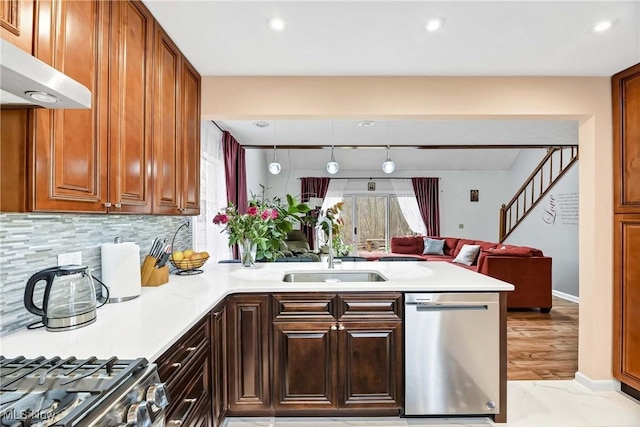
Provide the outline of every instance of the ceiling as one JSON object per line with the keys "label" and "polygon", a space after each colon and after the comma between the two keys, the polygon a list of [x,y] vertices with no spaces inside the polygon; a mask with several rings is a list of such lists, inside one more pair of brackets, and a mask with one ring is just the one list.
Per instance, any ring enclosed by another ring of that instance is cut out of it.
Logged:
{"label": "ceiling", "polygon": [[[154,16],[202,75],[399,76],[609,76],[640,61],[640,0],[571,1],[455,1],[191,1],[143,0]],[[275,15],[285,18],[287,27],[279,33],[268,30],[266,20]],[[424,30],[425,21],[439,16],[446,21],[441,30],[431,33]],[[590,30],[596,23],[605,19],[617,20],[616,24],[607,32],[595,33]]]}
{"label": "ceiling", "polygon": [[[229,1],[143,0],[166,31],[202,75],[309,76],[609,76],[640,61],[640,0],[569,1],[482,1],[401,1]],[[324,146],[337,145],[470,145],[481,144],[532,145],[577,144],[576,122],[546,121],[439,121],[399,120],[381,121],[371,128],[358,128],[355,121],[339,120],[270,121],[272,126],[260,130],[249,121],[218,121],[222,129],[229,130],[242,145],[312,145]],[[395,161],[412,168],[469,169],[509,169],[519,150],[420,150],[399,148],[391,151]],[[336,156],[349,169],[377,169],[385,154],[380,150],[354,150],[336,149]],[[323,169],[329,155],[328,150],[290,150],[281,153],[285,169],[288,161],[314,169]],[[266,20],[278,15],[286,20],[286,29],[278,33],[267,29]],[[445,24],[439,31],[431,33],[424,30],[424,22],[435,17],[444,18]],[[607,32],[593,33],[592,26],[603,19],[613,19],[617,23]]]}
{"label": "ceiling", "polygon": [[[242,146],[262,146],[267,147],[266,162],[273,160],[273,145],[278,147],[277,156],[284,169],[300,167],[323,170],[330,157],[329,146],[347,146],[348,148],[335,148],[335,156],[343,169],[358,170],[377,170],[386,157],[385,146],[391,146],[391,157],[401,169],[460,170],[509,170],[520,150],[516,149],[424,149],[430,146],[483,145],[526,146],[576,145],[578,141],[578,122],[568,120],[376,120],[373,126],[358,126],[361,120],[267,120],[268,127],[256,127],[257,121],[237,120],[215,121],[222,129],[230,132]],[[296,149],[288,150],[286,146],[305,146],[324,147],[324,149]],[[400,148],[397,146],[419,146],[423,149],[409,148]]]}

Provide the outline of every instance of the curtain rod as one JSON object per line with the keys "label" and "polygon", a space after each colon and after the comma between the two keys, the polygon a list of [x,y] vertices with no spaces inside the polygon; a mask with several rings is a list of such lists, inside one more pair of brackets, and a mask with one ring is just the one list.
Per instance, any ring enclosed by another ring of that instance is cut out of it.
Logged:
{"label": "curtain rod", "polygon": [[216,122],[217,121],[211,120],[211,121],[221,132],[225,132],[224,131]]}
{"label": "curtain rod", "polygon": [[[377,180],[375,179],[382,180],[392,180],[407,179],[411,179],[415,177],[334,177],[326,177],[324,178],[328,178],[331,180],[345,180],[349,179],[353,180],[357,179],[368,180]],[[416,177],[419,178],[435,178],[442,179],[441,177]],[[308,177],[298,177],[297,180],[300,180]],[[314,178],[316,177],[311,177]]]}

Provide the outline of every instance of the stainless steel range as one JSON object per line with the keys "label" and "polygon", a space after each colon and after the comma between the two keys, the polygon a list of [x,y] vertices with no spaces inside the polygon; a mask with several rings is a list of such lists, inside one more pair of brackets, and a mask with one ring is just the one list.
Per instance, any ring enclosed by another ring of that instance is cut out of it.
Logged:
{"label": "stainless steel range", "polygon": [[99,360],[94,357],[80,361],[73,357],[64,359],[58,357],[29,359],[19,357],[11,359],[0,356],[0,425],[4,427],[93,426],[160,427],[165,425],[165,408],[168,404],[168,397],[158,375],[155,364],[150,364],[143,358],[132,360],[119,360],[115,357],[107,360]]}

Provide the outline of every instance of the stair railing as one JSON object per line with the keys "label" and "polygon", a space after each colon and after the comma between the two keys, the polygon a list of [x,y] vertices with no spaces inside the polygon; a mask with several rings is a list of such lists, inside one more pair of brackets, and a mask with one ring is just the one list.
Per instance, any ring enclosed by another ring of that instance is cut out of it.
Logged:
{"label": "stair railing", "polygon": [[508,203],[501,206],[500,213],[499,241],[503,242],[531,211],[578,158],[578,146],[561,146],[559,147],[550,147],[545,156]]}

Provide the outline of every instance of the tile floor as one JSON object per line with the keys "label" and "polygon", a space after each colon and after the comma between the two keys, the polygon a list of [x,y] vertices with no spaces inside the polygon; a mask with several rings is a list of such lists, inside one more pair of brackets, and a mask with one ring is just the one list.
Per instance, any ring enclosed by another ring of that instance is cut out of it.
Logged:
{"label": "tile floor", "polygon": [[419,427],[507,426],[512,427],[640,427],[640,403],[620,392],[593,392],[575,381],[508,381],[508,424],[495,424],[486,418],[377,418],[228,418],[224,427],[344,427],[361,426],[384,427],[398,427],[402,426]]}

